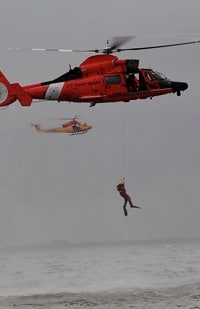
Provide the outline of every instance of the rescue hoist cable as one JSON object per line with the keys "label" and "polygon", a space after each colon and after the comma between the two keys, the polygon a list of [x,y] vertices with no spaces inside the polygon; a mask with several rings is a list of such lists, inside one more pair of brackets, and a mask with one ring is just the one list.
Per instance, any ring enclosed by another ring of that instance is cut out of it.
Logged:
{"label": "rescue hoist cable", "polygon": [[125,178],[126,169],[126,165],[125,150],[125,140],[126,136],[124,135],[126,135],[125,128],[125,109],[124,104],[126,103],[122,103],[122,141],[121,143],[122,147],[121,151],[122,161],[122,170],[123,178]]}

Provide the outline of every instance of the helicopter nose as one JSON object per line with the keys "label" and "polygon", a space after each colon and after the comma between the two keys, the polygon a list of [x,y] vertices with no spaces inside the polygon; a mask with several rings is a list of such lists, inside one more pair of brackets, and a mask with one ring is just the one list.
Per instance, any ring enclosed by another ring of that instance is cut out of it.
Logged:
{"label": "helicopter nose", "polygon": [[171,82],[171,86],[174,92],[176,92],[179,97],[181,95],[181,91],[183,91],[187,89],[188,88],[188,84],[184,82]]}

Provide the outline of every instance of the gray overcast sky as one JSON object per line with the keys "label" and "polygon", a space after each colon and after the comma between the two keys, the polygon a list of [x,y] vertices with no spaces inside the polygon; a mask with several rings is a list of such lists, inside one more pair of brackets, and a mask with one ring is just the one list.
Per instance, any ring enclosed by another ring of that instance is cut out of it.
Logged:
{"label": "gray overcast sky", "polygon": [[[60,239],[74,241],[134,240],[173,237],[193,237],[200,236],[199,219],[200,215],[199,196],[200,170],[200,150],[199,133],[200,129],[199,74],[200,45],[132,53],[128,52],[118,54],[119,58],[139,58],[141,67],[150,67],[162,72],[171,79],[189,82],[189,89],[180,96],[168,95],[148,100],[114,104],[99,105],[90,109],[88,104],[59,103],[54,102],[36,103],[29,108],[22,108],[17,102],[5,110],[0,111],[1,152],[0,169],[0,246],[40,243]],[[107,39],[120,35],[137,35],[127,46],[134,46],[181,41],[190,38],[190,32],[200,38],[200,0],[149,0],[102,1],[90,0],[58,0],[0,0],[0,27],[1,31],[0,58],[1,69],[11,82],[18,82],[23,85],[48,80],[62,74],[69,68],[69,64],[77,67],[85,58],[86,54],[74,54],[11,52],[4,51],[4,47],[79,48],[103,48]],[[86,135],[73,137],[64,135],[41,135],[29,126],[33,122],[40,122],[45,126],[59,125],[47,119],[55,117],[70,117],[76,114],[93,125],[93,129]],[[143,210],[129,210],[129,216],[124,218],[122,208],[123,201],[116,191],[115,186],[121,176],[126,176],[128,192],[134,196],[134,201],[141,206]]]}

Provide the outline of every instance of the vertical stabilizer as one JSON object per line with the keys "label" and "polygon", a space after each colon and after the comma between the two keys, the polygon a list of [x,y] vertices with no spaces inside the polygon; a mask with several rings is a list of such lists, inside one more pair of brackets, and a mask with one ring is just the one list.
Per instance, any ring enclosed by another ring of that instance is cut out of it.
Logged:
{"label": "vertical stabilizer", "polygon": [[17,83],[15,83],[11,84],[7,79],[4,74],[0,71],[0,107],[6,106],[11,104],[18,100],[22,106],[30,106],[32,101],[32,97]]}

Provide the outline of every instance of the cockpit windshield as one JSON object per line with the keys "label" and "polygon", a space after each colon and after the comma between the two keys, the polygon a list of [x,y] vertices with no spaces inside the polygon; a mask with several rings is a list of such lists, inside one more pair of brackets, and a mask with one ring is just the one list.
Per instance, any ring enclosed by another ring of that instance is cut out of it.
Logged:
{"label": "cockpit windshield", "polygon": [[168,78],[163,74],[156,71],[152,71],[152,73],[157,80],[168,80]]}

